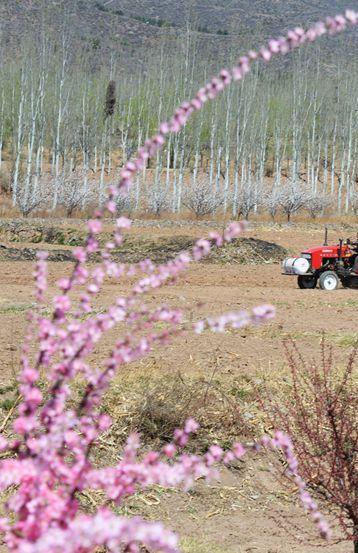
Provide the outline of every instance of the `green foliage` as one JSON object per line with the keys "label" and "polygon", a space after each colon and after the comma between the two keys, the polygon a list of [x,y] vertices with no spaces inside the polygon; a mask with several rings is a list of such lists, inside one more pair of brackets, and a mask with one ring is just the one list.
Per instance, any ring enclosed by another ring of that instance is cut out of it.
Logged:
{"label": "green foliage", "polygon": [[0,402],[0,409],[1,409],[6,412],[9,412],[12,408],[14,405],[14,399],[7,398],[1,401]]}

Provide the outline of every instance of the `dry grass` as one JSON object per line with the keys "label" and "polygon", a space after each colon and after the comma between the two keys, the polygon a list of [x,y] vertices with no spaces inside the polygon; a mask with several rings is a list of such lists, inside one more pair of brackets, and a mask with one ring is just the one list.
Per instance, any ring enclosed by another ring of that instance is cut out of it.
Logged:
{"label": "dry grass", "polygon": [[181,427],[187,418],[192,417],[199,422],[201,427],[197,436],[193,437],[189,449],[198,452],[204,452],[211,443],[216,442],[228,447],[239,437],[247,437],[253,435],[253,422],[250,417],[245,416],[248,404],[253,398],[253,387],[244,382],[235,386],[232,382],[218,376],[214,370],[207,378],[199,375],[184,376],[179,372],[172,374],[167,374],[147,364],[140,370],[123,374],[113,382],[101,408],[112,416],[113,426],[100,443],[100,449],[105,450],[108,457],[114,459],[118,453],[118,449],[125,441],[130,432],[139,432],[144,446],[158,448],[172,439],[175,428]]}

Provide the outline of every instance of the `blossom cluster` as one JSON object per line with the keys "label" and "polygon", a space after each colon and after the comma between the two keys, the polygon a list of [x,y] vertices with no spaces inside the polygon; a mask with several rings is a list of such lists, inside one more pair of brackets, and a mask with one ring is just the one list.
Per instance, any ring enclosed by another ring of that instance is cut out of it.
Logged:
{"label": "blossom cluster", "polygon": [[[87,489],[99,489],[104,492],[107,504],[118,503],[141,488],[154,485],[190,487],[198,477],[212,478],[218,475],[214,466],[241,458],[249,448],[237,443],[228,452],[213,444],[204,456],[188,455],[184,449],[191,433],[197,430],[196,421],[188,420],[183,429],[176,429],[172,442],[159,451],[141,453],[138,435],[130,436],[119,461],[115,466],[96,468],[92,453],[101,435],[109,429],[112,419],[101,410],[101,401],[117,368],[148,354],[156,344],[165,345],[176,333],[188,331],[182,311],[163,305],[150,306],[143,302],[149,292],[174,282],[189,265],[209,255],[212,250],[232,241],[245,229],[245,223],[232,223],[222,233],[214,232],[196,242],[190,251],[182,252],[166,264],[158,265],[146,260],[129,267],[114,261],[112,251],[123,242],[123,233],[130,228],[130,221],[123,217],[117,218],[113,238],[100,248],[99,239],[106,210],[112,215],[116,212],[116,197],[130,188],[134,175],[163,146],[167,133],[179,131],[191,115],[231,83],[244,77],[253,61],[260,59],[268,62],[275,54],[285,54],[305,42],[311,42],[325,33],[333,34],[357,23],[358,13],[348,9],[345,15],[327,19],[306,31],[297,27],[285,37],[269,41],[268,46],[241,58],[231,71],[224,70],[205,87],[199,90],[195,98],[179,107],[170,121],[162,124],[157,135],[146,141],[134,160],[127,162],[121,173],[119,185],[110,187],[106,209],[97,211],[88,223],[88,234],[83,247],[74,248],[74,270],[57,281],[58,293],[52,298],[53,310],[50,316],[45,315],[47,280],[46,254],[40,253],[34,272],[37,309],[30,315],[30,328],[24,344],[19,378],[21,399],[10,437],[0,436],[0,452],[6,453],[0,461],[0,491],[13,490],[6,506],[7,515],[0,520],[0,529],[9,550],[24,553],[57,552],[88,553],[103,545],[110,551],[139,551],[142,544],[151,550],[172,553],[179,551],[177,537],[160,524],[117,516],[107,508],[101,508],[92,516],[80,514],[80,494]],[[280,449],[286,457],[288,470],[298,489],[302,502],[311,514],[322,536],[328,536],[328,527],[300,477],[289,437],[276,432],[274,437],[266,437],[254,446]],[[271,320],[274,315],[273,307],[264,305],[255,307],[251,313],[233,312],[201,320],[193,325],[198,334],[207,329],[223,332],[229,326],[234,329]],[[99,313],[94,310],[93,302],[100,294],[106,279],[118,279],[130,277],[130,293],[114,298],[110,306]],[[102,367],[93,367],[88,359],[103,336],[119,324],[129,330],[115,342]],[[78,402],[72,396],[71,384],[78,378],[85,383],[82,396]],[[36,359],[30,359],[30,340],[36,341]],[[96,264],[90,263],[92,254],[100,251],[101,261]]]}

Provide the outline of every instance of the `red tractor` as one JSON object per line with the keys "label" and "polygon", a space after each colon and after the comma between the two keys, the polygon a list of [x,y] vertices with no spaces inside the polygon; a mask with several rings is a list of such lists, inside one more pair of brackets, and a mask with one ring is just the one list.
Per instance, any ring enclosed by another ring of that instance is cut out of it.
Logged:
{"label": "red tractor", "polygon": [[320,288],[324,290],[334,290],[338,288],[340,281],[344,287],[356,287],[358,284],[358,235],[356,241],[346,240],[347,241],[339,240],[338,245],[329,246],[327,240],[327,228],[323,246],[311,248],[303,251],[300,257],[288,258],[283,261],[283,274],[288,275],[296,275],[298,278],[298,286],[302,289],[312,289],[316,287],[318,282]]}

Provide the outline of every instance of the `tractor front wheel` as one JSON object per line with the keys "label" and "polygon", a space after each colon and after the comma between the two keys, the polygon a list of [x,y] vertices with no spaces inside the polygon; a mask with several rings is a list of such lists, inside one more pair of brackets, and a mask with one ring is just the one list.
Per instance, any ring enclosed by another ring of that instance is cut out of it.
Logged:
{"label": "tractor front wheel", "polygon": [[337,289],[339,285],[339,279],[337,275],[334,271],[325,271],[320,275],[319,280],[319,285],[321,289],[329,291],[332,291]]}
{"label": "tractor front wheel", "polygon": [[316,288],[317,282],[317,278],[313,276],[300,275],[299,277],[298,275],[298,285],[300,289],[312,289]]}

